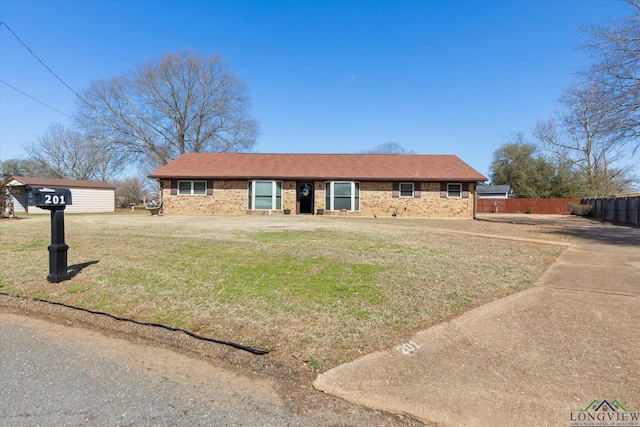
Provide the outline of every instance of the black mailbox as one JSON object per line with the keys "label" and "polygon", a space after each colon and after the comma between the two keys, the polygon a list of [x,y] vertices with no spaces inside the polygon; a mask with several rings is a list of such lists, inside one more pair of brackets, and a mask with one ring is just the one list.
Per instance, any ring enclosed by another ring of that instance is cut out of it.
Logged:
{"label": "black mailbox", "polygon": [[60,209],[72,204],[72,200],[71,191],[67,188],[34,187],[32,190],[33,201],[35,206],[45,209]]}
{"label": "black mailbox", "polygon": [[32,187],[27,193],[27,205],[32,204],[40,208],[49,210],[51,213],[51,244],[48,248],[49,254],[49,274],[47,277],[48,282],[60,282],[70,277],[67,265],[67,255],[68,245],[66,245],[64,238],[64,211],[67,205],[72,205],[71,191],[67,188]]}

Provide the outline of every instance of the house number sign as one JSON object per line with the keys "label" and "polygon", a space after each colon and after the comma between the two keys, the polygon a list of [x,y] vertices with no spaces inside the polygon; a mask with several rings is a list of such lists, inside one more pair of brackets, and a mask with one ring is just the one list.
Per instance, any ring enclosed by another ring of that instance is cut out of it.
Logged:
{"label": "house number sign", "polygon": [[35,206],[45,209],[55,207],[64,207],[71,204],[71,193],[69,189],[65,188],[48,188],[44,187],[42,188],[35,188],[32,190],[34,199]]}
{"label": "house number sign", "polygon": [[55,194],[53,195],[49,194],[45,194],[44,197],[44,204],[47,205],[66,205],[65,200],[65,195],[59,195]]}

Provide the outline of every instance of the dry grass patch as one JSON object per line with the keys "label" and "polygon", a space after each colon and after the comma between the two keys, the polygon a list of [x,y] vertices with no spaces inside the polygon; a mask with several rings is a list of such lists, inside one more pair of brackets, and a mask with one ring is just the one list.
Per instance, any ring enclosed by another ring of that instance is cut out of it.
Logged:
{"label": "dry grass patch", "polygon": [[446,228],[515,235],[525,233],[527,237],[546,238],[529,225],[526,231],[513,224],[494,224],[468,221],[388,220],[377,221],[367,218],[279,217],[199,217],[177,216],[158,217],[123,215],[66,215],[66,229],[70,265],[88,263],[78,275],[57,285],[46,282],[48,270],[49,218],[45,216],[1,223],[0,291],[13,294],[34,296],[136,319],[187,328],[204,335],[269,349],[273,361],[325,369],[372,351],[396,345],[414,333],[445,318],[529,287],[562,251],[560,247],[450,233]]}

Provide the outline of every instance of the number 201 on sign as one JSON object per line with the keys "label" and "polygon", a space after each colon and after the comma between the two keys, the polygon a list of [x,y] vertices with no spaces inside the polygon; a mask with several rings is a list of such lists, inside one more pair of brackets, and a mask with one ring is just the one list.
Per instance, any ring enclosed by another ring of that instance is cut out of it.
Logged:
{"label": "number 201 on sign", "polygon": [[406,355],[407,355],[423,347],[413,341],[409,341],[408,343],[404,343],[396,348],[403,353],[401,354]]}
{"label": "number 201 on sign", "polygon": [[65,205],[65,196],[63,195],[57,195],[46,194],[44,197],[45,204]]}

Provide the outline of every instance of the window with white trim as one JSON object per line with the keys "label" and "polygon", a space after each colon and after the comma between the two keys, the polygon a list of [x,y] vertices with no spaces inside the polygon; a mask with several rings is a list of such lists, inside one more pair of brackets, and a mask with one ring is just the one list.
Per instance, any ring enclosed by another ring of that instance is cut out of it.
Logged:
{"label": "window with white trim", "polygon": [[413,198],[414,196],[414,183],[400,183],[399,186],[399,197],[402,198]]}
{"label": "window with white trim", "polygon": [[206,195],[206,181],[178,181],[178,188],[177,195]]}
{"label": "window with white trim", "polygon": [[327,210],[336,211],[343,209],[350,211],[358,211],[360,207],[359,198],[359,183],[351,181],[332,181],[325,184],[325,207]]}
{"label": "window with white trim", "polygon": [[447,186],[447,197],[450,198],[461,198],[462,196],[462,184],[456,183],[448,183]]}
{"label": "window with white trim", "polygon": [[282,209],[282,182],[278,181],[249,181],[248,186],[248,209],[253,210],[277,210]]}

